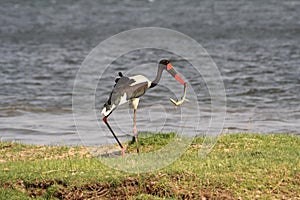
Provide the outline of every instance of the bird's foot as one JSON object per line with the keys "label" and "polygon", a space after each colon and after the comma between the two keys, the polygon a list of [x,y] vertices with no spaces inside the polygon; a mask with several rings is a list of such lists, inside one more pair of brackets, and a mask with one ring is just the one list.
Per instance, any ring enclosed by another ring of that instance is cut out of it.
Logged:
{"label": "bird's foot", "polygon": [[127,145],[124,145],[122,149],[121,147],[121,152],[122,156],[125,156],[125,153],[127,149]]}
{"label": "bird's foot", "polygon": [[124,147],[122,148],[121,149],[122,156],[125,156],[126,147],[125,149]]}

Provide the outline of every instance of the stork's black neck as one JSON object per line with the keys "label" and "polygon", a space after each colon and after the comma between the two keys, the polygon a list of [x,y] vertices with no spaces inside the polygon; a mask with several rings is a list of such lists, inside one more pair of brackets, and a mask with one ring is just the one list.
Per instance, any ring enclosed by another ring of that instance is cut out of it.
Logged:
{"label": "stork's black neck", "polygon": [[152,82],[150,88],[152,88],[156,86],[160,80],[161,78],[162,73],[165,68],[165,66],[160,64],[159,63],[156,77]]}
{"label": "stork's black neck", "polygon": [[152,88],[156,86],[157,84],[158,83],[154,83],[152,82],[149,88]]}

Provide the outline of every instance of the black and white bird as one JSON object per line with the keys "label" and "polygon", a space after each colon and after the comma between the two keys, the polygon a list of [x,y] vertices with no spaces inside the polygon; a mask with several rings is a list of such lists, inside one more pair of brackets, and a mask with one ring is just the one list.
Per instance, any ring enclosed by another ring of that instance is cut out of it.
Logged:
{"label": "black and white bird", "polygon": [[125,153],[125,149],[115,134],[111,127],[108,123],[107,119],[109,116],[118,106],[128,102],[132,103],[134,111],[134,115],[133,122],[134,122],[133,131],[137,149],[137,153],[139,153],[138,142],[138,135],[136,125],[136,113],[138,106],[140,98],[147,90],[156,86],[160,81],[163,70],[167,71],[180,83],[184,86],[184,94],[181,100],[177,101],[170,99],[172,103],[177,106],[181,104],[185,101],[187,83],[182,79],[171,64],[169,60],[161,60],[158,65],[158,68],[156,77],[152,82],[143,75],[137,75],[130,77],[123,76],[123,75],[120,71],[119,74],[120,78],[115,79],[115,84],[113,89],[109,96],[109,98],[104,105],[101,113],[104,115],[103,120],[111,132],[121,148],[122,154],[123,156]]}

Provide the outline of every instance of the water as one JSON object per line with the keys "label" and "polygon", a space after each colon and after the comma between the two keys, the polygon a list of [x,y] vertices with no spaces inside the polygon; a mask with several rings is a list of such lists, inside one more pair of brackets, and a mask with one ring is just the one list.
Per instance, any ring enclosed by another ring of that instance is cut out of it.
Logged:
{"label": "water", "polygon": [[[128,0],[112,2],[79,1],[66,1],[62,2],[53,0],[43,2],[21,1],[2,1],[0,9],[0,100],[0,139],[42,144],[81,144],[72,115],[72,91],[76,73],[85,57],[101,41],[119,32],[138,27],[155,26],[173,29],[188,35],[196,40],[207,50],[218,66],[225,84],[227,99],[227,114],[223,131],[242,131],[266,133],[274,132],[278,133],[285,132],[300,134],[300,47],[300,1],[294,1],[207,1],[134,1]],[[181,112],[171,107],[162,108],[159,104],[153,105],[154,101],[164,105],[173,94],[169,93],[162,99],[163,94],[167,92],[167,87],[160,87],[141,100],[141,110],[139,116],[140,130],[160,131],[179,125],[177,120],[169,120],[165,121],[166,128],[162,130],[163,124],[156,116],[161,115],[161,110],[166,108],[170,112]],[[209,111],[210,97],[202,81],[198,96],[201,113],[201,124],[196,129],[191,125],[187,126],[190,134],[204,134],[207,128],[210,116]],[[123,106],[113,118],[119,123],[115,125],[121,136],[132,130],[132,111]],[[110,79],[100,85],[106,90],[97,89],[97,109],[101,109],[108,91],[112,87],[114,79]],[[117,64],[129,65],[136,63],[136,58],[146,55],[146,59],[155,62],[156,57],[155,53],[136,52]],[[175,61],[174,66],[178,66],[178,71],[189,78],[189,82],[193,83],[192,71],[182,68],[185,62]],[[95,141],[93,136],[85,140],[89,143],[105,144],[112,141],[108,130],[100,141]],[[187,104],[182,108],[190,112],[193,108],[192,104]],[[146,75],[150,78],[154,77],[155,71],[151,70]],[[86,126],[90,125],[89,119],[81,119],[87,121]],[[169,80],[165,74],[165,81]],[[125,69],[120,66],[120,71]]]}

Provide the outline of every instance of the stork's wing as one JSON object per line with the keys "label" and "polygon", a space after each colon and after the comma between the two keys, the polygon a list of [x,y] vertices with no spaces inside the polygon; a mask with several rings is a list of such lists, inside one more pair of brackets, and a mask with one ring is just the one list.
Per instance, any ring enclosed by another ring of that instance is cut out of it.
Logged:
{"label": "stork's wing", "polygon": [[131,86],[133,91],[130,97],[131,98],[137,98],[141,96],[145,93],[148,88],[148,83],[146,82],[142,83],[140,83],[133,86]]}
{"label": "stork's wing", "polygon": [[[138,98],[144,94],[148,88],[148,83],[146,82],[142,83],[141,83],[130,86],[131,85],[124,85],[120,86],[116,85],[113,90],[110,96],[109,101],[111,101],[111,103],[117,105],[122,104],[134,98]],[[122,80],[121,78],[118,83]],[[125,98],[127,99],[124,99]]]}
{"label": "stork's wing", "polygon": [[118,81],[117,79],[116,83],[114,87],[115,88],[122,87],[120,88],[127,87],[128,87],[135,82],[135,81],[131,79],[128,77],[122,76],[124,77],[118,78]]}

